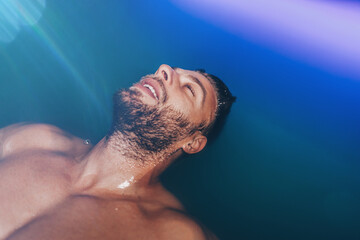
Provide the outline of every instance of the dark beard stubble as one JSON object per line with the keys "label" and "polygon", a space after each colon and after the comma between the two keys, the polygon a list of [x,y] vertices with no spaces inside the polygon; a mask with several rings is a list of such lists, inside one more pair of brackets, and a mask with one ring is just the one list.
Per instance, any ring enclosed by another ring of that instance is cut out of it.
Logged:
{"label": "dark beard stubble", "polygon": [[191,123],[183,114],[168,106],[166,107],[160,107],[159,105],[151,106],[144,104],[140,99],[141,94],[139,91],[130,89],[123,89],[115,93],[113,98],[114,106],[113,124],[108,135],[109,138],[116,138],[117,134],[125,137],[134,149],[128,151],[136,151],[140,150],[143,153],[159,153],[163,151],[165,152],[171,145],[178,141],[180,141],[194,133],[198,129],[196,125]]}

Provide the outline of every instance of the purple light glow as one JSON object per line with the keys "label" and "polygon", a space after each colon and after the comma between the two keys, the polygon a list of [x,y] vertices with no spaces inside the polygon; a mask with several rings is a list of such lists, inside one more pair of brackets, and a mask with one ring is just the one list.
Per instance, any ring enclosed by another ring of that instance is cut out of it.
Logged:
{"label": "purple light glow", "polygon": [[237,0],[170,0],[176,5],[241,37],[261,44],[276,50],[287,56],[304,61],[329,72],[360,79],[360,7],[357,3],[343,2],[334,2],[302,0],[251,0],[247,1]]}

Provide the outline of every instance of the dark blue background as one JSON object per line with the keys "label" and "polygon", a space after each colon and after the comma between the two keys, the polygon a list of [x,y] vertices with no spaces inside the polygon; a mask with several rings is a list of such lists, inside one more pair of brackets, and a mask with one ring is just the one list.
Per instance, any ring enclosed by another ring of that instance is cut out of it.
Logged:
{"label": "dark blue background", "polygon": [[204,21],[189,15],[167,1],[93,0],[66,1],[48,0],[42,17],[36,26],[24,28],[12,43],[0,43],[0,127],[21,121],[45,122],[56,125],[76,135],[96,142],[106,134],[111,121],[111,99],[113,92],[119,88],[127,87],[144,75],[153,72],[163,63],[188,69],[203,68],[223,79],[237,97],[227,124],[217,141],[200,154],[187,158],[171,167],[163,176],[164,184],[183,201],[189,212],[211,229],[222,239],[360,239],[360,199],[359,182],[360,86],[359,79],[351,79],[330,74],[311,66],[287,58],[273,51],[254,44],[231,34]]}

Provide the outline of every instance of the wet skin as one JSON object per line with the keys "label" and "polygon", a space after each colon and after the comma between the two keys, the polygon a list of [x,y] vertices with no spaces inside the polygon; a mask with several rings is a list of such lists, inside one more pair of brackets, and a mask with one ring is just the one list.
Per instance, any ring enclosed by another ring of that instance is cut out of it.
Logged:
{"label": "wet skin", "polygon": [[[161,186],[156,177],[178,156],[176,156],[159,165],[154,160],[150,165],[139,164],[133,159],[125,159],[106,144],[104,139],[94,146],[84,144],[83,140],[69,134],[54,126],[42,124],[15,124],[0,130],[0,239],[216,239],[212,234],[189,217],[178,200]],[[133,87],[142,92],[141,99],[145,104],[156,105],[167,93],[167,98],[163,103],[180,110],[194,122],[200,122],[212,119],[216,105],[215,94],[208,80],[198,73],[181,69],[173,69],[163,64],[154,75],[163,80],[163,90],[156,83],[148,82],[153,87],[134,85]],[[192,153],[200,151],[207,142],[198,133],[175,144],[174,148],[182,148],[185,152]],[[199,79],[201,86],[192,79],[188,79],[190,75]],[[188,84],[192,85],[190,90]]]}

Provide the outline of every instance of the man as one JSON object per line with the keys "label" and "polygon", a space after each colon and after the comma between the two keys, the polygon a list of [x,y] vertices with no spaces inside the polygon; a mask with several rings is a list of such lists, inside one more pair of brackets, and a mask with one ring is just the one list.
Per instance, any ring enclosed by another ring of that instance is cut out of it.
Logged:
{"label": "man", "polygon": [[217,78],[201,71],[192,71],[161,65],[155,74],[143,77],[140,82],[125,90],[121,90],[114,95],[114,112],[112,128],[107,136],[94,146],[53,126],[42,124],[27,125],[23,124],[12,125],[0,130],[0,239],[121,239],[216,239],[210,232],[200,227],[195,221],[188,217],[181,203],[161,186],[157,178],[166,167],[183,154],[192,154],[201,151],[205,146],[211,129],[221,124],[221,120],[228,113],[234,98],[223,83]]}

